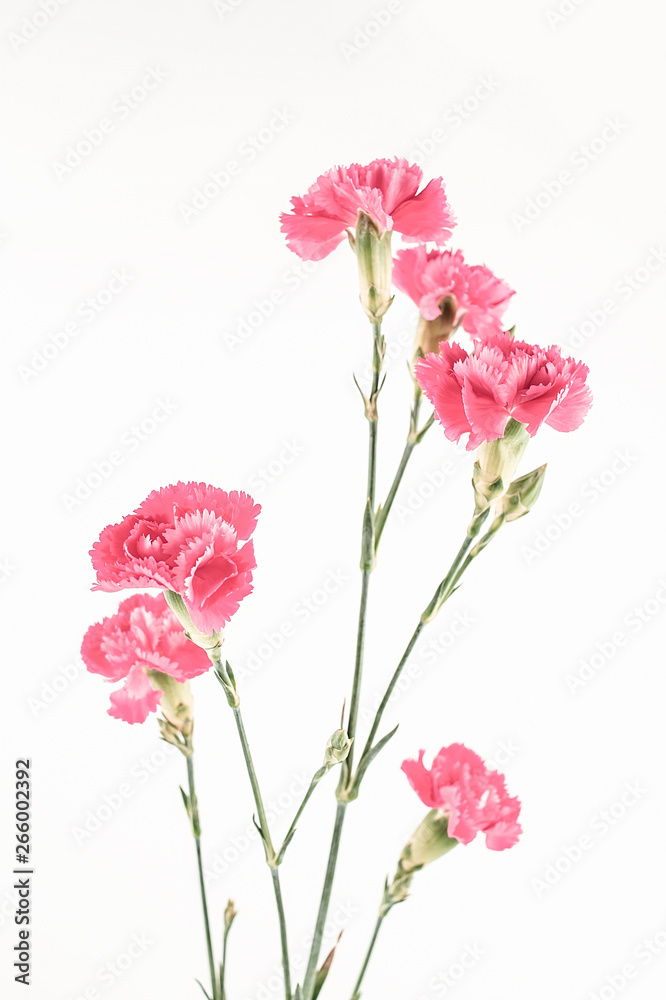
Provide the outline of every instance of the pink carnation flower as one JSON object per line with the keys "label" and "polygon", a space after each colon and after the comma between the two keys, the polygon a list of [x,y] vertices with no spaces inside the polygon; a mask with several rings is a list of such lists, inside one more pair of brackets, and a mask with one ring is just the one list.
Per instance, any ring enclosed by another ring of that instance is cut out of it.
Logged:
{"label": "pink carnation flower", "polygon": [[546,348],[511,339],[511,334],[505,333],[480,343],[472,356],[456,343],[443,343],[440,354],[429,354],[418,362],[416,369],[417,381],[434,407],[436,416],[450,441],[458,441],[463,434],[469,433],[468,451],[482,443],[501,438],[510,417],[525,425],[531,437],[544,422],[558,431],[572,431],[581,425],[591,405],[592,397],[586,381],[589,370],[585,364],[562,356],[558,346]]}
{"label": "pink carnation flower", "polygon": [[481,758],[462,744],[455,743],[440,749],[429,770],[423,764],[424,751],[420,750],[418,760],[404,760],[402,769],[422,802],[448,816],[447,835],[467,845],[480,833],[485,833],[487,847],[493,850],[502,850],[515,845],[522,831],[518,819],[520,812],[520,801],[508,795],[504,777],[496,771],[488,769]]}
{"label": "pink carnation flower", "polygon": [[195,628],[209,635],[219,631],[238,609],[241,600],[252,591],[252,571],[256,565],[252,541],[248,541],[255,527],[260,508],[248,494],[236,492],[229,493],[202,483],[178,483],[154,492],[130,515],[117,524],[106,526],[90,552],[98,583],[92,589],[107,591],[154,587],[171,590],[181,594]]}
{"label": "pink carnation flower", "polygon": [[139,594],[131,596],[121,603],[116,614],[88,628],[82,644],[81,655],[89,672],[100,674],[111,682],[123,681],[121,687],[110,695],[111,707],[107,714],[130,723],[144,722],[151,711],[156,711],[162,697],[161,692],[153,688],[146,674],[146,668],[166,673],[181,683],[205,672],[212,665],[207,653],[186,638],[181,625],[162,597]]}
{"label": "pink carnation flower", "polygon": [[441,178],[433,179],[417,194],[423,175],[421,169],[401,158],[375,160],[368,165],[352,164],[347,167],[335,167],[319,177],[303,197],[292,197],[292,211],[281,215],[281,230],[286,234],[288,246],[303,259],[319,260],[324,258],[344,239],[347,230],[355,230],[359,211],[371,217],[380,234],[395,230],[411,241],[425,242],[429,241],[444,242],[451,234],[455,219],[447,200]]}
{"label": "pink carnation flower", "polygon": [[411,297],[425,320],[436,320],[443,314],[450,316],[452,329],[462,323],[463,328],[474,336],[499,334],[503,330],[501,319],[514,292],[507,284],[482,265],[467,266],[461,251],[426,250],[423,246],[401,250],[394,259],[393,277],[397,287]]}

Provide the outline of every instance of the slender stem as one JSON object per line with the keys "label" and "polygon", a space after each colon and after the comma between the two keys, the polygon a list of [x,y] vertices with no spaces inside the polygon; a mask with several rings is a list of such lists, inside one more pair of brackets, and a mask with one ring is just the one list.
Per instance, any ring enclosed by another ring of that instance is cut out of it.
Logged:
{"label": "slender stem", "polygon": [[226,1000],[225,980],[227,964],[227,942],[230,928],[227,926],[224,931],[223,940],[222,962],[220,972],[220,1000]]}
{"label": "slender stem", "polygon": [[280,883],[279,872],[276,866],[277,857],[272,842],[264,805],[239,705],[233,705],[232,709],[236,722],[245,761],[252,789],[266,855],[266,861],[270,867],[279,920],[285,994],[286,1000],[291,1000],[290,966],[284,909]]}
{"label": "slender stem", "polygon": [[203,871],[200,837],[200,822],[194,777],[193,752],[186,756],[189,792],[190,818],[195,841],[199,882],[205,930],[209,968],[211,979],[213,1000],[218,1000],[219,995],[217,986],[208,908]]}
{"label": "slender stem", "polygon": [[278,867],[271,867],[271,873],[278,913],[280,929],[281,947],[285,994],[286,1000],[291,1000],[292,993],[291,986],[288,943],[285,912],[283,903],[279,872]]}
{"label": "slender stem", "polygon": [[354,988],[351,1000],[358,1000],[360,993],[360,989],[376,943],[380,929],[387,911],[386,912],[382,909],[379,914],[362,967]]}
{"label": "slender stem", "polygon": [[[354,736],[358,719],[363,667],[365,629],[370,575],[374,561],[374,525],[370,538],[371,552],[367,543],[367,517],[374,519],[377,457],[377,439],[378,423],[377,400],[383,356],[381,321],[373,323],[373,375],[370,395],[366,405],[366,414],[369,430],[366,502],[362,542],[362,582],[358,621],[354,674],[347,729],[350,739]],[[341,777],[341,782],[352,773],[353,751],[353,743]]]}
{"label": "slender stem", "polygon": [[466,536],[446,575],[435,591],[434,595],[421,617],[390,680],[376,713],[360,759],[356,777],[352,781],[352,795],[356,797],[360,783],[359,779],[364,773],[363,763],[371,750],[380,722],[403,670],[424,627],[449,598],[463,574],[477,554],[483,550],[481,546],[469,553],[470,548],[488,512],[486,511],[472,522],[471,530]]}
{"label": "slender stem", "polygon": [[425,625],[425,623],[420,619],[408,643],[387,687],[381,702],[378,708],[368,737],[361,758],[361,763],[370,751],[384,712],[390,700],[396,685],[411,653]]}
{"label": "slender stem", "polygon": [[270,835],[264,804],[243,721],[240,706],[231,706],[236,723],[256,807],[261,831],[266,851],[267,859],[274,860],[275,854]]}
{"label": "slender stem", "polygon": [[398,468],[386,499],[379,512],[376,520],[375,537],[375,546],[378,546],[389,513],[412,453],[416,445],[416,440],[408,438],[407,442],[403,451]]}
{"label": "slender stem", "polygon": [[317,964],[319,957],[332,889],[333,882],[337,861],[342,830],[347,806],[347,802],[338,802],[333,833],[331,843],[321,899],[307,968],[303,986],[303,994],[304,1000],[310,1000],[313,990]]}
{"label": "slender stem", "polygon": [[326,769],[320,769],[313,778],[283,840],[282,844],[278,852],[277,859],[278,863],[282,862],[287,848],[295,832],[296,826],[308,802]]}
{"label": "slender stem", "polygon": [[385,501],[378,511],[375,526],[375,550],[377,550],[386,522],[414,448],[420,442],[434,422],[434,415],[431,415],[419,431],[418,426],[418,419],[422,398],[422,391],[416,382],[413,402],[410,414],[410,427],[405,446],[395,475]]}

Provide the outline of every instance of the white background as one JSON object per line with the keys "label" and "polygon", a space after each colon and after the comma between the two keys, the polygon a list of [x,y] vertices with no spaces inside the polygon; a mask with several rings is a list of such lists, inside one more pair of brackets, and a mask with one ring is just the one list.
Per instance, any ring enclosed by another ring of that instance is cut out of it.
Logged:
{"label": "white background", "polygon": [[[5,505],[1,546],[4,666],[0,926],[2,995],[25,996],[12,980],[11,806],[14,758],[30,754],[34,773],[34,1000],[196,998],[206,970],[191,838],[178,793],[185,762],[162,754],[154,722],[132,728],[105,715],[109,687],[75,667],[84,629],[117,606],[117,596],[92,593],[88,549],[102,528],[131,510],[154,488],[182,478],[251,491],[264,507],[256,537],[256,587],[227,631],[227,655],[236,666],[261,663],[242,683],[243,707],[278,839],[292,818],[300,783],[314,771],[350,686],[359,580],[358,555],[367,434],[351,373],[367,374],[369,326],[358,308],[354,259],[345,245],[301,278],[279,231],[278,214],[328,166],[382,156],[419,154],[427,176],[442,175],[459,222],[452,241],[473,262],[486,262],[518,291],[507,316],[526,340],[565,343],[590,365],[595,405],[582,430],[567,436],[544,428],[529,447],[523,471],[548,460],[548,477],[538,508],[495,540],[414,654],[415,675],[384,721],[401,729],[374,767],[348,818],[328,940],[345,930],[324,997],[348,998],[371,929],[383,883],[424,809],[398,769],[403,758],[459,739],[501,765],[523,805],[524,837],[511,852],[490,853],[480,840],[431,867],[385,923],[363,1000],[505,997],[520,1000],[652,998],[664,990],[666,950],[648,961],[642,941],[664,948],[663,634],[666,564],[658,526],[663,494],[664,241],[663,16],[650,0],[569,2],[558,21],[555,2],[402,0],[383,29],[364,28],[385,3],[279,1],[72,0],[46,19],[32,0],[6,0],[0,13],[3,160],[0,262],[6,351],[3,373]],[[279,952],[270,883],[257,841],[247,842],[252,807],[231,718],[220,688],[209,675],[196,682],[198,768],[206,863],[216,939],[229,895],[240,911],[230,939],[229,1000],[279,998]],[[364,707],[367,715],[463,534],[471,510],[470,461],[433,429],[410,465],[372,584]],[[302,964],[314,917],[334,808],[332,776],[307,812],[282,869],[293,955]],[[384,324],[391,359],[381,407],[379,493],[385,494],[406,433],[413,307],[400,297]],[[231,159],[238,174],[186,222],[183,207]],[[71,170],[56,166],[105,117],[113,129]],[[115,270],[132,278],[89,323],[80,303],[103,292]],[[115,451],[122,459],[110,475],[77,504],[65,500]],[[28,368],[52,337],[74,320],[79,330],[39,372]],[[130,113],[117,104],[153,69],[161,80]],[[276,110],[290,120],[250,157],[250,139],[276,123]],[[124,957],[135,933],[150,942],[130,966]],[[465,949],[481,954],[451,988]],[[563,853],[587,835],[589,847],[574,864]],[[584,152],[611,119],[616,137]],[[173,411],[159,426],[150,420],[160,400]],[[280,301],[264,319],[255,310],[272,296]],[[124,966],[122,975],[100,972],[109,962]],[[104,796],[123,803],[109,818]],[[571,180],[560,192],[555,181],[564,169]],[[294,630],[276,650],[275,632]]]}

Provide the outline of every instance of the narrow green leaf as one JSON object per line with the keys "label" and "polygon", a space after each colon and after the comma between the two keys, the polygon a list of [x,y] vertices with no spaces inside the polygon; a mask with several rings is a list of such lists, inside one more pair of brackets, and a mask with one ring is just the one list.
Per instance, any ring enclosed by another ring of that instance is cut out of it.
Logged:
{"label": "narrow green leaf", "polygon": [[199,985],[207,1000],[213,1000],[207,992],[200,980],[196,979],[195,978],[195,982]]}
{"label": "narrow green leaf", "polygon": [[331,967],[335,952],[342,935],[342,930],[339,935],[336,943],[318,971],[316,975],[313,991],[313,1000],[316,1000],[325,982]]}
{"label": "narrow green leaf", "polygon": [[394,735],[399,727],[397,724],[396,727],[387,734],[372,747],[368,753],[363,757],[359,763],[354,782],[354,798],[358,794],[358,790],[363,777],[368,767],[383,748]]}

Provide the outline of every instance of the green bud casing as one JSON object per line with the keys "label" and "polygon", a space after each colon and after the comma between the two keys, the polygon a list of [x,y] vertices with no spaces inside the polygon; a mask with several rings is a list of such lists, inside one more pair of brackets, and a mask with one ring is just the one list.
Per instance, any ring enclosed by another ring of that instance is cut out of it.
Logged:
{"label": "green bud casing", "polygon": [[496,515],[504,517],[505,522],[514,521],[528,513],[536,502],[542,489],[546,468],[545,464],[531,472],[513,481],[497,505],[496,510]]}
{"label": "green bud casing", "polygon": [[507,423],[503,437],[480,445],[477,452],[472,481],[475,495],[475,517],[499,500],[507,490],[529,441],[530,437],[524,424],[510,418]]}
{"label": "green bud casing", "polygon": [[366,314],[371,321],[376,322],[385,314],[392,302],[391,287],[392,264],[391,243],[391,232],[387,231],[381,236],[371,217],[360,211],[357,221],[354,245],[358,263],[360,288],[360,300]]}

